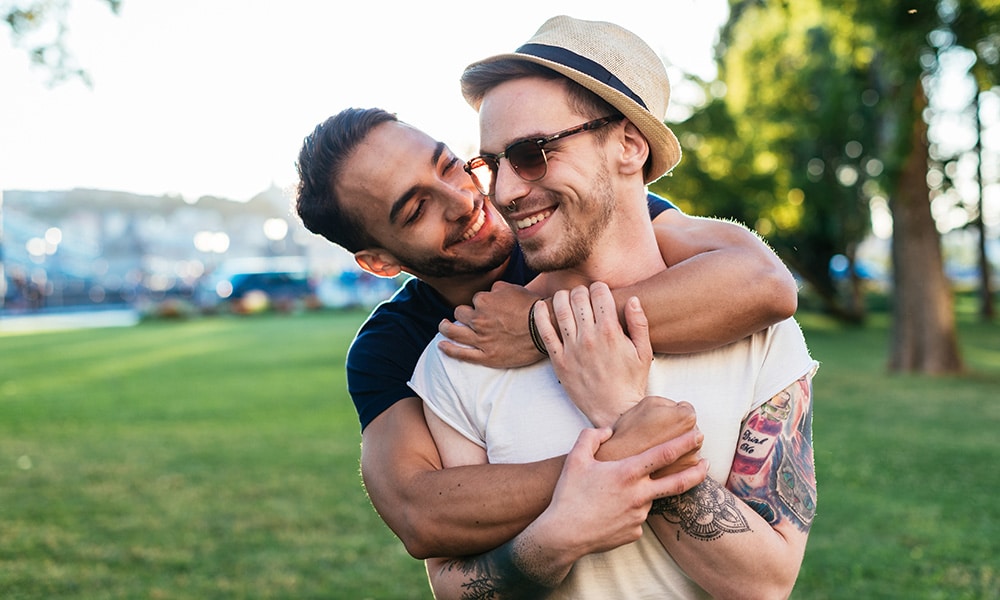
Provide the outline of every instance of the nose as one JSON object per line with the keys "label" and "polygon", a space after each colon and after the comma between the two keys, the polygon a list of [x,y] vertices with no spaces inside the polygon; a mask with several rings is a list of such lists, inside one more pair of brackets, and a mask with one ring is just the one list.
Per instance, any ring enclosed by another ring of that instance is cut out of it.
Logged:
{"label": "nose", "polygon": [[445,216],[448,221],[458,220],[467,217],[474,208],[476,204],[476,198],[477,194],[470,181],[470,186],[456,187],[450,188],[445,200],[446,204],[445,209]]}
{"label": "nose", "polygon": [[494,193],[491,199],[495,206],[504,214],[508,214],[514,211],[517,200],[527,194],[530,188],[530,184],[517,175],[508,160],[501,160],[495,176]]}

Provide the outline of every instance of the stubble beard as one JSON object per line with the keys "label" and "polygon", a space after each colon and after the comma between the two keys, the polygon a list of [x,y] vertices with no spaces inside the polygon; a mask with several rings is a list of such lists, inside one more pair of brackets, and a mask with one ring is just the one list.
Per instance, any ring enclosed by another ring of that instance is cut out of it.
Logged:
{"label": "stubble beard", "polygon": [[563,218],[564,225],[558,239],[545,245],[530,237],[522,246],[526,263],[537,272],[547,272],[564,270],[577,267],[590,258],[596,242],[609,227],[615,213],[616,203],[606,165],[602,165],[592,182],[591,193],[580,199],[579,207],[584,214],[578,217],[574,223],[570,218]]}
{"label": "stubble beard", "polygon": [[502,265],[510,256],[516,241],[513,233],[508,230],[503,230],[492,235],[486,247],[488,252],[487,256],[480,255],[466,259],[440,256],[428,257],[411,257],[403,261],[414,273],[419,273],[422,278],[444,279],[456,277],[474,276],[486,274]]}

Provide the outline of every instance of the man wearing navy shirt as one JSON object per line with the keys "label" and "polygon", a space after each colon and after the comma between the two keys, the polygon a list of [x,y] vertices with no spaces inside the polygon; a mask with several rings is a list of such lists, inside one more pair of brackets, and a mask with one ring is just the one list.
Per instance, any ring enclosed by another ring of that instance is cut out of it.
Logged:
{"label": "man wearing navy shirt", "polygon": [[[535,275],[525,266],[513,235],[490,202],[477,191],[458,158],[443,144],[380,109],[346,109],[318,126],[306,139],[298,159],[300,179],[295,207],[307,228],[352,252],[360,267],[378,276],[394,277],[404,271],[414,276],[390,300],[375,309],[352,344],[347,361],[348,386],[362,426],[361,470],[372,504],[414,557],[457,556],[482,552],[510,539],[546,509],[563,468],[564,456],[528,464],[486,465],[444,469],[424,420],[421,400],[407,385],[419,355],[439,330],[454,341],[441,346],[451,356],[492,366],[523,366],[543,359],[528,334],[527,314],[536,297],[520,287]],[[668,269],[648,280],[614,292],[621,311],[626,298],[638,295],[648,317],[653,348],[666,353],[699,351],[734,341],[790,316],[796,308],[796,284],[782,262],[751,232],[732,223],[686,216],[660,197],[649,195],[650,212]],[[697,461],[697,436],[689,406],[654,397],[621,417],[614,434],[595,454],[596,459],[615,460],[619,471],[636,467],[628,458],[655,447],[663,454],[650,471],[669,466],[660,495],[677,494],[700,482],[705,470]],[[610,474],[606,468],[578,475],[591,480]],[[633,491],[617,484],[614,491],[626,495]]]}

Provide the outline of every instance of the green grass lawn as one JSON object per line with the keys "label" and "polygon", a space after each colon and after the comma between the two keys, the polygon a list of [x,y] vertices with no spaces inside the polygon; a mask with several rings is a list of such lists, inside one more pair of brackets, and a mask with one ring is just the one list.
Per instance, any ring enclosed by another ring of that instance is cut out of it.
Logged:
{"label": "green grass lawn", "polygon": [[[291,316],[222,317],[144,323],[135,327],[0,336],[0,598],[167,598],[429,598],[422,565],[409,557],[367,503],[358,474],[359,430],[345,387],[343,365],[347,345],[363,317],[361,313],[322,312]],[[1000,598],[1000,326],[962,322],[961,343],[971,374],[960,378],[889,377],[884,369],[887,346],[886,318],[876,315],[868,329],[847,329],[808,312],[800,316],[815,357],[823,363],[815,382],[815,432],[821,501],[795,598]]]}

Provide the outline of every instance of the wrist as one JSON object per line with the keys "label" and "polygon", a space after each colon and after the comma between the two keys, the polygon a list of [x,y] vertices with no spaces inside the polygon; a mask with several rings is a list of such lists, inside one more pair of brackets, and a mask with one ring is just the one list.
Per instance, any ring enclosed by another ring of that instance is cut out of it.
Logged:
{"label": "wrist", "polygon": [[573,528],[560,527],[557,520],[550,524],[550,508],[511,541],[512,559],[523,576],[539,585],[554,589],[565,579],[575,562],[587,554],[570,541],[564,538]]}
{"label": "wrist", "polygon": [[538,352],[545,356],[549,355],[547,348],[538,331],[535,321],[534,311],[537,303],[533,303],[529,309],[528,322],[528,327],[529,335],[534,346]]}

